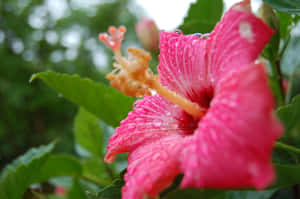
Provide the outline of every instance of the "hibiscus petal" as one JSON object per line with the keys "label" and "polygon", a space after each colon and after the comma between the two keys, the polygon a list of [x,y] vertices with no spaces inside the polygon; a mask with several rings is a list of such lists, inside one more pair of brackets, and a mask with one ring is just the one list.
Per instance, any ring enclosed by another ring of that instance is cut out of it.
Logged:
{"label": "hibiscus petal", "polygon": [[182,136],[175,134],[146,144],[139,147],[131,153],[129,155],[128,165],[127,172],[124,177],[126,183],[122,190],[122,199],[143,199],[146,195],[154,198],[156,196],[163,190],[172,184],[173,179],[178,175],[180,171],[178,162],[178,157],[176,152],[176,148],[180,145],[182,141]]}
{"label": "hibiscus petal", "polygon": [[207,48],[209,49],[208,56],[208,73],[210,77],[210,81],[213,83],[219,80],[223,75],[231,70],[249,65],[255,61],[271,37],[274,31],[260,19],[250,12],[250,1],[246,0],[233,6],[224,16],[221,21],[217,24],[208,41]]}
{"label": "hibiscus petal", "polygon": [[262,64],[255,65],[253,64],[238,71],[232,71],[225,76],[217,85],[216,94],[207,113],[199,123],[199,127],[195,132],[194,136],[186,140],[182,152],[181,168],[183,169],[185,175],[181,185],[183,187],[193,186],[198,187],[231,188],[254,186],[259,189],[265,187],[271,183],[274,177],[273,168],[271,164],[271,154],[274,143],[281,133],[282,129],[281,125],[277,119],[272,114],[272,110],[274,103],[272,95],[268,87],[265,71]]}
{"label": "hibiscus petal", "polygon": [[160,54],[159,58],[160,62],[158,68],[159,76],[162,84],[166,86],[170,89],[183,96],[193,101],[198,101],[199,97],[203,92],[200,91],[206,87],[206,64],[205,59],[206,49],[206,39],[197,37],[196,35],[189,35],[187,36],[177,32],[169,33],[162,31],[160,34]]}
{"label": "hibiscus petal", "polygon": [[128,152],[132,151],[137,147],[144,144],[149,141],[155,140],[167,136],[174,134],[179,134],[183,135],[192,133],[197,126],[197,121],[190,116],[185,113],[182,109],[163,98],[158,95],[150,97],[145,95],[144,99],[137,101],[134,106],[134,111],[130,112],[125,120],[122,121],[120,127],[116,128],[116,132],[109,140],[109,144],[107,147],[107,153],[105,157],[105,162],[111,162],[114,160],[117,153]]}

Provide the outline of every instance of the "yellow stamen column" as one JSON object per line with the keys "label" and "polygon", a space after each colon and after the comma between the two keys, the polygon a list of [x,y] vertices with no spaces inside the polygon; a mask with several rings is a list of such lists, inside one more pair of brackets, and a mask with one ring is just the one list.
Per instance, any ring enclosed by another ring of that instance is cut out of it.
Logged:
{"label": "yellow stamen column", "polygon": [[161,85],[158,81],[155,81],[152,89],[156,90],[158,94],[159,94],[174,104],[176,104],[177,105],[195,118],[199,118],[199,119],[203,116],[204,116],[206,110],[198,105],[198,104],[192,102],[174,92],[169,90]]}

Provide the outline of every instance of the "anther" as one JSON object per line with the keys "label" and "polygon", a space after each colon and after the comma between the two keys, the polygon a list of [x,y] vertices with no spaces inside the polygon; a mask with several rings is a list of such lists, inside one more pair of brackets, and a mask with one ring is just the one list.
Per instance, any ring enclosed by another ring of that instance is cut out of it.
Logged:
{"label": "anther", "polygon": [[108,35],[104,33],[100,33],[102,34],[99,34],[99,40],[104,41],[106,41],[108,39]]}
{"label": "anther", "polygon": [[115,52],[116,51],[120,51],[122,41],[124,37],[125,31],[126,33],[126,28],[123,26],[118,27],[120,28],[116,28],[115,26],[111,26],[108,28],[108,32],[110,35],[106,34],[108,33],[103,33],[99,34],[99,40],[103,41],[103,42]]}
{"label": "anther", "polygon": [[111,35],[115,34],[117,30],[116,27],[112,26],[110,26],[108,30],[108,31]]}
{"label": "anther", "polygon": [[119,28],[119,32],[124,33],[126,33],[127,30],[125,26],[120,26]]}

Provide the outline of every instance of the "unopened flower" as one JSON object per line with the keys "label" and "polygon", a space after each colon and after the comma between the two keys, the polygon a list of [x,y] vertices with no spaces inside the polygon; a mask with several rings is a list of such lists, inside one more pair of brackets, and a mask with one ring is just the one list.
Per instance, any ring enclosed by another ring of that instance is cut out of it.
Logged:
{"label": "unopened flower", "polygon": [[61,196],[65,195],[67,193],[67,189],[61,186],[56,186],[55,189],[55,194]]}
{"label": "unopened flower", "polygon": [[282,85],[284,93],[285,94],[287,94],[290,86],[290,82],[286,79],[283,79],[282,81]]}
{"label": "unopened flower", "polygon": [[[127,59],[121,55],[120,49],[112,48],[115,54],[115,70],[108,75],[112,85],[125,93],[129,93],[133,96],[140,96],[144,94],[158,93],[152,96],[146,96],[134,104],[134,109],[116,130],[115,134],[110,138],[105,161],[112,162],[118,153],[129,152],[128,167],[124,178],[126,183],[122,190],[122,198],[127,199],[141,199],[145,196],[154,197],[171,184],[174,178],[180,174],[184,174],[180,187],[238,188],[253,186],[258,189],[262,189],[271,183],[274,178],[274,171],[270,160],[273,146],[275,141],[280,135],[282,131],[282,126],[272,113],[274,102],[271,91],[268,86],[266,72],[262,63],[254,63],[274,32],[266,24],[251,13],[249,0],[246,0],[233,6],[216,26],[212,33],[204,36],[190,35],[186,36],[177,32],[169,33],[161,31],[160,36],[160,52],[158,69],[159,73],[158,77],[151,72],[147,64],[151,57],[147,52],[137,49],[129,49],[130,55]],[[116,31],[111,37],[105,37],[101,34],[100,39],[111,44],[119,42],[118,36],[122,31]]]}
{"label": "unopened flower", "polygon": [[158,49],[159,39],[159,31],[154,21],[155,20],[148,19],[146,18],[142,18],[136,25],[136,31],[138,38],[142,45],[146,50],[153,51]]}
{"label": "unopened flower", "polygon": [[264,3],[262,3],[259,9],[258,16],[259,17],[267,24],[271,26],[273,28],[277,30],[279,30],[279,21],[277,16],[273,9],[266,4]]}

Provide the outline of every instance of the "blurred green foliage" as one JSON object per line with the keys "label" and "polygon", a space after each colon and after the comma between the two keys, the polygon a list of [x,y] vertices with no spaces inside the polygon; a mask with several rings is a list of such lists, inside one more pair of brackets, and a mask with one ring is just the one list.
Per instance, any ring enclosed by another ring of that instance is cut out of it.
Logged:
{"label": "blurred green foliage", "polygon": [[73,118],[76,112],[76,107],[58,95],[39,80],[29,85],[29,79],[33,73],[49,70],[67,73],[76,73],[84,77],[89,77],[94,80],[106,83],[103,74],[108,70],[111,63],[111,53],[97,40],[98,33],[105,31],[110,24],[118,25],[123,24],[127,26],[129,31],[126,35],[126,42],[137,43],[134,31],[134,25],[138,18],[128,10],[127,5],[134,3],[126,0],[106,1],[106,3],[99,1],[33,0],[0,0],[0,57],[1,61],[0,70],[0,169],[17,156],[23,153],[29,148],[48,142],[56,138],[61,139],[56,148],[57,151],[72,152],[74,147],[72,132]]}

